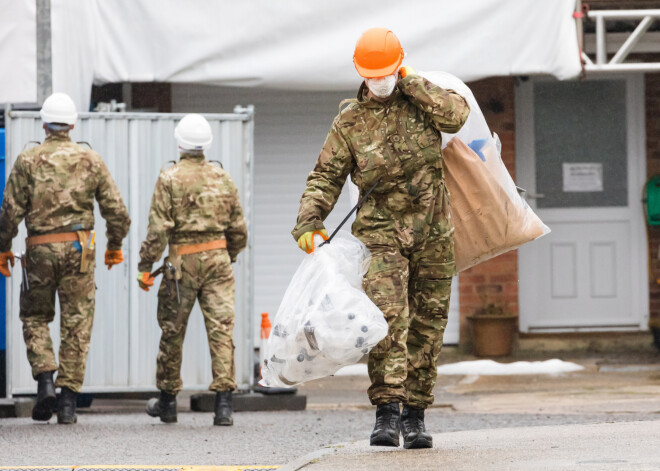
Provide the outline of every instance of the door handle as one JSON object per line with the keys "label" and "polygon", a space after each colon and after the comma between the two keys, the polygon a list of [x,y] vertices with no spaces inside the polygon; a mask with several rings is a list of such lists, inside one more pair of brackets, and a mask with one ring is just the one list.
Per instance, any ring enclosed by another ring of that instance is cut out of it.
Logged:
{"label": "door handle", "polygon": [[538,199],[545,198],[545,195],[540,193],[530,193],[525,189],[518,186],[516,186],[516,188],[519,194],[525,199]]}

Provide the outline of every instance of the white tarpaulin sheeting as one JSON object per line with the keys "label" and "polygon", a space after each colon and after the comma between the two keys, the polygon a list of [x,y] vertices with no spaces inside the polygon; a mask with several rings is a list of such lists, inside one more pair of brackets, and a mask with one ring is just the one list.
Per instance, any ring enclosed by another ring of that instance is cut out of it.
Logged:
{"label": "white tarpaulin sheeting", "polygon": [[[380,0],[317,2],[294,0],[236,2],[225,0],[199,0],[195,2],[134,0],[51,0],[53,41],[53,89],[71,92],[81,108],[87,107],[91,82],[191,82],[224,85],[316,90],[355,90],[360,80],[352,64],[354,44],[363,30],[376,26],[388,27],[396,33],[407,53],[405,62],[421,70],[445,70],[467,81],[493,76],[550,74],[562,79],[576,77],[580,71],[576,26],[573,16],[575,0],[456,0],[440,2],[436,0],[386,1]],[[2,14],[0,26],[19,21]],[[10,63],[13,53],[7,49],[2,63]],[[34,74],[25,74],[24,81],[35,82]],[[6,79],[4,75],[0,80],[0,90]],[[23,4],[33,0],[12,0]]]}
{"label": "white tarpaulin sheeting", "polygon": [[2,66],[2,73],[0,73],[0,103],[33,103],[37,101],[37,56],[36,33],[36,2],[25,0],[0,0],[0,62]]}

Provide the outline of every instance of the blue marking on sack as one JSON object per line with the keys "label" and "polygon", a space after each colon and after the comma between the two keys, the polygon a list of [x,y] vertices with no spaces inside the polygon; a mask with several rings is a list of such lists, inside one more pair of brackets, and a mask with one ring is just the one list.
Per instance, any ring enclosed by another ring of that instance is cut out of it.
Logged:
{"label": "blue marking on sack", "polygon": [[485,156],[481,150],[485,145],[487,143],[488,139],[478,139],[471,142],[470,142],[468,146],[480,157],[483,162],[487,161]]}

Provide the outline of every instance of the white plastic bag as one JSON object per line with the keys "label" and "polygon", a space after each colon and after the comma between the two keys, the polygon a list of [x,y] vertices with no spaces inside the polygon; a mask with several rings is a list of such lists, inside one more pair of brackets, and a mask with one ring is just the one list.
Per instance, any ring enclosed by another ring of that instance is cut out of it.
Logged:
{"label": "white plastic bag", "polygon": [[388,325],[383,314],[362,289],[362,279],[369,266],[370,256],[368,249],[356,238],[346,231],[339,231],[329,244],[319,247],[304,259],[290,282],[274,320],[270,336],[266,344],[260,385],[270,387],[290,387],[302,382],[331,375],[342,367],[356,363],[387,335]]}
{"label": "white plastic bag", "polygon": [[475,98],[467,85],[458,78],[446,72],[421,72],[422,77],[443,88],[454,90],[466,99],[470,107],[470,113],[466,122],[456,134],[442,134],[445,174],[446,183],[450,193],[450,209],[455,228],[455,254],[457,271],[461,271],[518,247],[550,232],[549,228],[542,222],[523,198],[501,159],[501,144],[496,134],[492,135]]}

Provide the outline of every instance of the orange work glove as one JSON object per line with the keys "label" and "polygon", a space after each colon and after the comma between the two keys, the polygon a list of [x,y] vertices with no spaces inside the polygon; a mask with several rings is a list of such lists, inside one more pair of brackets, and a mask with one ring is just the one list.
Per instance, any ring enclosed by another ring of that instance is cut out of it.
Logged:
{"label": "orange work glove", "polygon": [[406,76],[411,75],[417,74],[416,70],[413,68],[409,66],[402,66],[399,70],[399,74],[401,78],[405,78]]}
{"label": "orange work glove", "polygon": [[313,239],[314,235],[320,235],[324,240],[328,240],[329,236],[328,236],[327,230],[323,229],[319,231],[309,231],[300,236],[298,240],[298,244],[300,248],[308,253],[308,254],[314,252],[315,248]]}
{"label": "orange work glove", "polygon": [[0,254],[0,273],[6,277],[10,277],[11,273],[9,269],[9,263],[13,268],[15,260],[13,252],[5,252]]}
{"label": "orange work glove", "polygon": [[105,255],[105,263],[108,267],[109,271],[112,267],[112,266],[120,263],[124,261],[123,255],[121,250],[106,250]]}
{"label": "orange work glove", "polygon": [[140,272],[139,271],[137,280],[138,278],[139,287],[143,290],[148,292],[150,287],[154,286],[154,279],[149,272]]}

